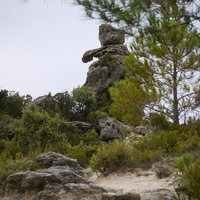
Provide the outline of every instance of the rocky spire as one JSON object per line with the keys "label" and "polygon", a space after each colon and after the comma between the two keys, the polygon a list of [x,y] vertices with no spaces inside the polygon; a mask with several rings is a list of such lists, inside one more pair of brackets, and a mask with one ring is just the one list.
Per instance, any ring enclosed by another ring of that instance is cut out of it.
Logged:
{"label": "rocky spire", "polygon": [[90,65],[87,75],[86,81],[84,85],[93,91],[97,96],[103,94],[101,93],[107,92],[108,88],[112,86],[114,82],[124,78],[124,61],[125,57],[129,54],[127,47],[123,44],[125,40],[125,37],[122,31],[107,24],[103,24],[99,26],[99,38],[101,47],[85,52],[82,58],[82,62],[86,63],[93,60],[94,57],[99,59]]}

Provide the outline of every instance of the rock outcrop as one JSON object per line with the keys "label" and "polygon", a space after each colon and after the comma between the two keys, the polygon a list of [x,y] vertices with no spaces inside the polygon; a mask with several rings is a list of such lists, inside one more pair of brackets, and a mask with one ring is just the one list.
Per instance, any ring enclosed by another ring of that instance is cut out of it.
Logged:
{"label": "rock outcrop", "polygon": [[93,62],[90,66],[87,74],[87,78],[85,84],[88,88],[92,90],[97,96],[101,95],[102,93],[106,93],[109,87],[113,85],[115,81],[118,81],[124,78],[125,73],[124,68],[124,61],[125,57],[129,54],[127,47],[123,44],[125,40],[124,33],[120,30],[115,28],[110,25],[106,24],[102,24],[99,28],[99,39],[102,47],[96,49],[90,50],[84,53],[82,60],[85,64],[86,63],[93,60],[93,58],[98,58],[98,61]]}
{"label": "rock outcrop", "polygon": [[63,155],[54,152],[50,152],[39,155],[31,164],[32,167],[36,167],[37,170],[31,171],[19,172],[9,175],[3,184],[2,192],[0,199],[5,200],[41,200],[56,200],[63,199],[67,200],[80,199],[86,199],[90,200],[97,199],[101,199],[102,194],[105,190],[88,181],[82,176],[83,172],[82,167],[78,164],[76,160],[68,158]]}

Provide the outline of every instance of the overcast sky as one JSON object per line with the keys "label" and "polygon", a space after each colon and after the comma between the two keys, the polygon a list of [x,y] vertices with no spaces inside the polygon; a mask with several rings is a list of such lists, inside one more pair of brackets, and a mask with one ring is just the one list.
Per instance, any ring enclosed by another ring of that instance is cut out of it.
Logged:
{"label": "overcast sky", "polygon": [[98,39],[98,29],[100,22],[88,19],[84,14],[83,8],[78,6],[74,6],[61,0],[52,1],[36,0],[29,0],[28,3],[23,3],[19,0],[0,0],[0,68],[1,72],[0,79],[0,89],[13,90],[21,95],[29,94],[34,98],[50,93],[53,95],[59,92],[67,91],[71,92],[73,88],[83,85],[86,79],[88,68],[91,63],[82,63],[81,58],[85,51],[100,47],[100,43]]}

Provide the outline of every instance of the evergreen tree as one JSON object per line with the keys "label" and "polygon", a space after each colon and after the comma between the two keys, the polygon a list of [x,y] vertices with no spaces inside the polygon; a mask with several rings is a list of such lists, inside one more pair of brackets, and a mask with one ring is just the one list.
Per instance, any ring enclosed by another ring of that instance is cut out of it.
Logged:
{"label": "evergreen tree", "polygon": [[[191,113],[195,100],[196,93],[198,93],[200,86],[199,82],[200,56],[200,38],[198,32],[194,29],[189,29],[187,24],[180,26],[174,26],[172,29],[171,25],[181,23],[182,18],[178,14],[174,15],[175,11],[174,12],[175,7],[177,13],[181,12],[177,6],[173,4],[168,6],[168,15],[165,11],[166,8],[160,10],[161,19],[156,19],[156,17],[152,17],[150,23],[155,30],[160,30],[151,34],[147,31],[141,31],[141,36],[136,37],[131,47],[132,51],[131,55],[127,57],[125,62],[127,70],[127,80],[139,85],[138,89],[143,93],[143,88],[147,88],[146,90],[149,94],[157,93],[157,98],[156,102],[150,101],[146,104],[147,111],[155,111],[164,114],[169,119],[177,124],[181,121],[185,121],[189,118],[188,113]],[[117,92],[123,92],[120,87],[118,87],[119,91]],[[114,99],[114,104],[120,100]],[[143,97],[144,103],[147,102]]]}
{"label": "evergreen tree", "polygon": [[83,120],[87,121],[86,119],[89,113],[95,110],[96,104],[96,100],[93,95],[92,91],[91,91],[85,86],[81,86],[83,87],[78,87],[74,89],[73,89],[71,97],[71,110],[73,114],[72,115],[73,120]]}
{"label": "evergreen tree", "polygon": [[[166,15],[169,10],[169,6],[172,5],[174,6],[173,11],[174,11],[173,16],[178,14],[181,20],[175,24],[169,26],[172,27],[183,24],[190,24],[191,27],[195,25],[194,21],[199,21],[200,17],[199,11],[200,9],[200,2],[197,0],[137,0],[79,0],[74,0],[75,4],[83,6],[85,10],[87,16],[93,19],[99,19],[104,22],[115,23],[121,28],[129,35],[133,36],[138,27],[140,29],[148,26],[149,31],[153,31],[149,21],[154,15],[157,19],[161,19],[160,11],[162,8]],[[177,14],[177,4],[180,9]]]}

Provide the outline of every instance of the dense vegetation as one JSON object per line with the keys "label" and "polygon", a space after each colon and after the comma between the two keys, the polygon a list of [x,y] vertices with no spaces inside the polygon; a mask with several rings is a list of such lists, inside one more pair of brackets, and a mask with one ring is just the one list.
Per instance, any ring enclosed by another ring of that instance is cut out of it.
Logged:
{"label": "dense vegetation", "polygon": [[[82,166],[86,167],[90,165],[91,169],[96,172],[107,173],[119,170],[137,167],[148,168],[153,163],[161,160],[165,157],[179,157],[186,153],[188,154],[187,160],[184,156],[178,163],[178,168],[183,173],[181,178],[185,180],[177,188],[177,193],[181,196],[185,195],[192,196],[199,186],[199,179],[197,175],[192,175],[194,172],[198,174],[199,164],[199,160],[194,160],[199,156],[200,140],[200,120],[192,120],[183,126],[168,122],[165,117],[158,114],[152,114],[150,118],[152,124],[154,128],[152,133],[147,136],[140,139],[139,141],[133,138],[128,140],[122,141],[117,140],[110,144],[99,142],[99,136],[95,130],[92,130],[84,132],[75,126],[66,122],[72,120],[79,120],[88,121],[89,115],[93,116],[92,122],[97,123],[98,119],[106,115],[103,111],[95,103],[95,99],[89,95],[87,88],[83,88],[77,87],[70,96],[68,93],[59,93],[54,96],[48,94],[42,104],[36,105],[29,95],[27,97],[21,96],[17,93],[4,90],[0,91],[1,96],[0,100],[3,106],[1,109],[0,124],[0,180],[1,182],[10,174],[16,171],[28,169],[34,169],[28,161],[40,153],[50,151],[54,151],[76,159],[77,159]],[[15,110],[20,111],[18,115],[13,115]],[[10,105],[12,105],[13,113],[10,113]],[[162,176],[166,171],[160,173],[161,178]],[[182,190],[183,187],[189,190]],[[16,104],[12,102],[21,102]],[[195,188],[192,187],[195,183]],[[12,100],[16,98],[16,101]]]}

